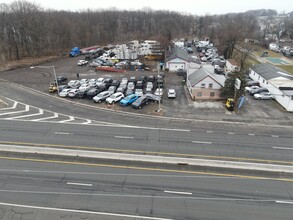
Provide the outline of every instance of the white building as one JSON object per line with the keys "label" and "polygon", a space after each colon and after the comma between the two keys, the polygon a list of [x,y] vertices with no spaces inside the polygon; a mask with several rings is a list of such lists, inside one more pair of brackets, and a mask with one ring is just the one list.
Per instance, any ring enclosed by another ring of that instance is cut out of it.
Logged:
{"label": "white building", "polygon": [[258,64],[251,67],[250,70],[249,76],[254,80],[259,82],[261,87],[267,88],[268,89],[270,93],[274,95],[276,101],[288,111],[293,113],[293,75],[274,66],[269,64]]}

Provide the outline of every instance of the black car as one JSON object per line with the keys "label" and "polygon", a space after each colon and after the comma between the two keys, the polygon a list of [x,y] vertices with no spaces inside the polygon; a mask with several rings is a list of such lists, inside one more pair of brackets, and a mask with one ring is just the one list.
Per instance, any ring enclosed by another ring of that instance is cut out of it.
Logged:
{"label": "black car", "polygon": [[112,79],[109,78],[105,79],[103,83],[107,86],[105,87],[110,87],[113,81],[113,79]]}
{"label": "black car", "polygon": [[154,83],[156,79],[155,76],[152,75],[148,77],[147,82],[153,82]]}
{"label": "black car", "polygon": [[96,88],[95,88],[88,90],[85,96],[86,98],[90,98],[91,99],[99,93],[100,93],[100,90]]}
{"label": "black car", "polygon": [[68,79],[66,77],[62,76],[58,76],[56,77],[58,84],[66,84]]}
{"label": "black car", "polygon": [[133,82],[136,83],[136,77],[135,76],[131,76],[129,80],[129,82]]}
{"label": "black car", "polygon": [[88,91],[84,90],[86,91],[78,91],[76,95],[76,97],[81,99],[86,97]]}
{"label": "black car", "polygon": [[143,81],[137,81],[136,88],[139,89],[143,89],[144,85]]}
{"label": "black car", "polygon": [[111,86],[109,85],[108,85],[103,82],[104,83],[102,83],[98,85],[97,84],[97,88],[98,88],[100,92],[103,91],[109,90],[107,89]]}
{"label": "black car", "polygon": [[142,81],[144,83],[148,82],[147,81],[147,76],[141,75],[143,76],[139,76],[138,81]]}
{"label": "black car", "polygon": [[136,109],[139,109],[148,104],[148,98],[146,96],[142,96],[140,97],[135,101],[132,103],[132,107]]}
{"label": "black car", "polygon": [[119,87],[120,83],[118,80],[113,80],[111,84],[111,86]]}

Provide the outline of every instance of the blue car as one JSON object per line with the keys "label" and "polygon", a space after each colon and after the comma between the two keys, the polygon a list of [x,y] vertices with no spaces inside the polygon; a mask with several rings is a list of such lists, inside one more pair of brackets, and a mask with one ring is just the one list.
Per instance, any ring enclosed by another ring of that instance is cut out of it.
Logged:
{"label": "blue car", "polygon": [[120,101],[120,105],[125,106],[129,105],[131,104],[139,98],[139,96],[135,94],[132,94],[126,97]]}

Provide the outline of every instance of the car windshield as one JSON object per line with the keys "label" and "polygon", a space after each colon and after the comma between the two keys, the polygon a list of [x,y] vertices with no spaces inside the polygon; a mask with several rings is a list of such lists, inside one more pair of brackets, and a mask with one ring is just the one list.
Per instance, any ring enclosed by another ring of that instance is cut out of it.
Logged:
{"label": "car windshield", "polygon": [[126,100],[130,100],[135,96],[128,96],[124,99]]}

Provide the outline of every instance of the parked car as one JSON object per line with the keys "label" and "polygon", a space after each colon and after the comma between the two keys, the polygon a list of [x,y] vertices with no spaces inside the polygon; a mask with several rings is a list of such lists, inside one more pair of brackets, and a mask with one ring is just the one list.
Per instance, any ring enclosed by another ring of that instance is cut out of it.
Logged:
{"label": "parked car", "polygon": [[127,86],[127,89],[131,89],[134,90],[135,86],[134,82],[129,82]]}
{"label": "parked car", "polygon": [[127,96],[120,101],[120,105],[125,106],[129,105],[131,104],[139,98],[136,94],[132,94],[128,96]]}
{"label": "parked car", "polygon": [[256,81],[251,80],[247,81],[246,85],[249,87],[254,86],[260,86],[259,82],[257,81]]}
{"label": "parked car", "polygon": [[130,96],[128,95],[134,94],[134,89],[127,89],[125,93],[125,96]]}
{"label": "parked car", "polygon": [[114,94],[116,90],[116,87],[114,86],[110,86],[108,89],[108,91],[112,92],[112,94]]}
{"label": "parked car", "polygon": [[86,90],[83,91],[79,90],[76,95],[75,97],[78,98],[82,99],[80,98],[85,98],[87,94],[88,91]]}
{"label": "parked car", "polygon": [[125,77],[121,79],[121,83],[119,84],[125,84],[123,83],[127,84],[128,83],[128,79]]}
{"label": "parked car", "polygon": [[267,92],[261,92],[263,93],[256,94],[255,93],[253,97],[254,99],[263,100],[270,100],[274,99],[274,97],[271,93]]}
{"label": "parked car", "polygon": [[81,85],[85,84],[89,84],[89,80],[87,79],[81,79],[80,82]]}
{"label": "parked car", "polygon": [[113,80],[111,84],[111,86],[115,86],[116,88],[119,87],[120,83],[118,80]]}
{"label": "parked car", "polygon": [[111,95],[111,96],[106,99],[106,102],[110,104],[117,102],[124,98],[124,94],[120,92],[117,92]]}
{"label": "parked car", "polygon": [[168,98],[176,98],[176,93],[175,89],[168,89]]}
{"label": "parked car", "polygon": [[124,94],[124,93],[126,89],[126,87],[121,87],[121,86],[117,88],[116,92],[120,92]]}
{"label": "parked car", "polygon": [[59,94],[60,97],[67,97],[68,93],[71,89],[63,89]]}
{"label": "parked car", "polygon": [[255,89],[251,89],[249,93],[249,94],[253,96],[255,94],[261,93],[264,92],[269,92],[268,89],[260,87],[260,88]]}
{"label": "parked car", "polygon": [[86,60],[79,60],[77,64],[79,65],[77,66],[82,66],[88,64],[88,61]]}
{"label": "parked car", "polygon": [[113,79],[108,78],[106,79],[105,79],[103,83],[108,87],[111,86],[111,85],[113,81]]}
{"label": "parked car", "polygon": [[77,94],[79,90],[77,89],[70,89],[70,91],[69,91],[67,96],[71,98],[74,98]]}
{"label": "parked car", "polygon": [[152,75],[148,77],[147,82],[151,82],[154,83],[156,79],[155,76]]}
{"label": "parked car", "polygon": [[[62,76],[58,76],[56,77],[58,85],[61,84],[66,84],[68,79],[66,77]],[[56,81],[55,79],[54,81]]]}
{"label": "parked car", "polygon": [[103,83],[105,79],[103,78],[98,78],[96,81],[96,85],[98,86]]}
{"label": "parked car", "polygon": [[68,82],[68,87],[73,88],[77,88],[81,85],[80,84],[79,80],[72,80]]}
{"label": "parked car", "polygon": [[136,83],[136,77],[135,76],[131,76],[129,79],[129,83],[130,82]]}
{"label": "parked car", "polygon": [[93,97],[93,101],[99,103],[105,100],[111,95],[113,94],[112,92],[108,91],[104,91],[102,92],[101,92],[97,95]]}
{"label": "parked car", "polygon": [[137,81],[136,88],[139,89],[143,89],[144,85],[143,81]]}
{"label": "parked car", "polygon": [[260,88],[259,86],[250,86],[252,87],[246,86],[245,89],[245,91],[249,93],[252,89],[253,90]]}
{"label": "parked car", "polygon": [[135,94],[139,95],[137,96],[142,96],[143,94],[143,90],[139,88],[138,88],[136,89],[135,90]]}
{"label": "parked car", "polygon": [[161,102],[161,97],[153,94],[147,94],[149,93],[145,94],[145,95],[149,100],[150,101],[158,103],[160,100]]}
{"label": "parked car", "polygon": [[96,88],[91,88],[93,89],[88,90],[86,94],[86,98],[90,98],[91,99],[99,93],[102,92],[100,90]]}
{"label": "parked car", "polygon": [[164,92],[163,88],[157,88],[154,94],[161,97],[163,96]]}
{"label": "parked car", "polygon": [[148,98],[146,96],[142,96],[140,97],[133,102],[132,105],[133,108],[138,109],[142,108],[143,106],[148,104]]}
{"label": "parked car", "polygon": [[79,88],[80,91],[86,91],[90,89],[91,88],[89,84],[82,84]]}
{"label": "parked car", "polygon": [[89,82],[88,82],[91,87],[97,86],[96,85],[96,83],[97,79],[90,79]]}

